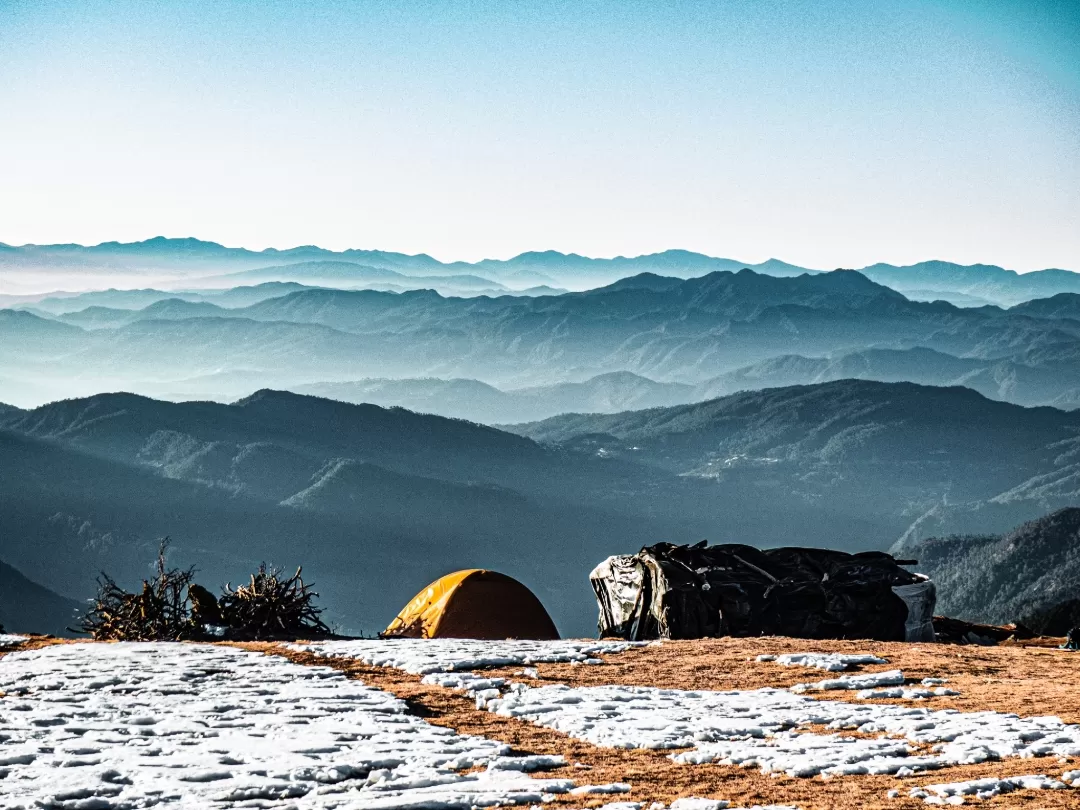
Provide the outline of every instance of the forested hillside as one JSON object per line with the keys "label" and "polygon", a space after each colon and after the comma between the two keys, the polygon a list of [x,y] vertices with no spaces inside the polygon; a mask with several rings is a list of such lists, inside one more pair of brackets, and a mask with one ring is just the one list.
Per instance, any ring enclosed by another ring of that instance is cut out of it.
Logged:
{"label": "forested hillside", "polygon": [[1003,534],[952,535],[900,542],[891,550],[900,555],[918,557],[921,567],[938,582],[939,609],[946,614],[978,621],[1001,623],[1014,621],[1051,608],[1064,601],[1080,599],[1080,507],[1070,507],[1028,522]]}

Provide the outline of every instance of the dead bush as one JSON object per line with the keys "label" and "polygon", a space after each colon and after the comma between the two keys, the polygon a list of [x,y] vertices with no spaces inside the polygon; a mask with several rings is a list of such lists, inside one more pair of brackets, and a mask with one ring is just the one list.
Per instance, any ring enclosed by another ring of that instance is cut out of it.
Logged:
{"label": "dead bush", "polygon": [[83,617],[77,630],[96,640],[123,641],[170,641],[215,639],[256,640],[332,637],[331,629],[320,619],[322,611],[314,602],[318,595],[302,578],[300,568],[290,577],[283,576],[282,570],[262,564],[249,582],[236,588],[226,584],[220,599],[193,581],[195,569],[170,569],[165,565],[170,539],[165,537],[159,544],[155,578],[143,581],[141,592],[128,593],[103,571],[98,580],[99,590],[93,606]]}
{"label": "dead bush", "polygon": [[224,624],[230,637],[260,640],[280,638],[317,638],[333,635],[330,629],[320,618],[322,611],[313,601],[318,595],[302,578],[302,568],[298,568],[291,577],[285,577],[280,569],[263,563],[256,574],[251,575],[250,582],[233,589],[231,583],[225,587],[223,595],[219,600],[219,607]]}
{"label": "dead bush", "polygon": [[143,581],[140,593],[129,593],[121,588],[104,572],[98,577],[99,591],[93,606],[82,619],[78,629],[96,640],[152,641],[173,641],[193,638],[198,635],[198,628],[193,624],[187,605],[187,592],[194,575],[194,569],[170,569],[166,567],[166,555],[170,541],[167,537],[160,541],[156,567],[156,577]]}

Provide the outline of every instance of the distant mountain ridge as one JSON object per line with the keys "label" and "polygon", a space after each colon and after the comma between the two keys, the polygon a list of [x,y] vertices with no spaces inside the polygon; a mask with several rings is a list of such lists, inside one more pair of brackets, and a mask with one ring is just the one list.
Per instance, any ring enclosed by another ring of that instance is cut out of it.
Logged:
{"label": "distant mountain ridge", "polygon": [[[686,393],[677,386],[701,387],[689,396],[707,398],[741,389],[852,377],[944,384],[970,384],[986,394],[1021,403],[1074,406],[1080,397],[1080,321],[1058,315],[1072,313],[1066,299],[1047,309],[1036,302],[1006,311],[996,307],[959,308],[943,302],[916,302],[853,271],[779,278],[741,269],[682,280],[645,273],[585,292],[538,296],[446,297],[428,289],[396,293],[304,287],[238,288],[223,303],[254,303],[224,309],[212,298],[190,301],[160,300],[141,310],[89,309],[54,317],[0,309],[0,375],[14,379],[33,396],[7,397],[18,406],[117,387],[165,397],[181,392],[221,399],[243,395],[262,385],[283,388],[373,378],[477,379],[503,390],[561,385],[626,372]],[[57,395],[40,392],[55,384]]]}
{"label": "distant mountain ridge", "polygon": [[961,265],[940,261],[929,261],[907,266],[897,266],[886,264],[876,264],[859,269],[868,278],[902,292],[919,290],[922,295],[938,294],[946,300],[953,294],[1010,307],[1028,300],[1047,297],[1060,293],[1080,293],[1080,273],[1055,268],[1036,271],[1022,274],[993,265]]}
{"label": "distant mountain ridge", "polygon": [[475,380],[461,379],[373,379],[331,383],[315,383],[296,386],[295,391],[356,403],[368,402],[385,406],[401,406],[411,410],[493,424],[529,421],[568,412],[609,412],[676,404],[693,396],[694,387],[676,383],[660,383],[630,372],[611,372],[582,381],[504,390]]}
{"label": "distant mountain ridge", "polygon": [[70,629],[77,626],[79,617],[85,609],[85,604],[62,596],[28,579],[11,566],[0,560],[0,624],[7,633],[35,633],[66,637],[74,635]]}
{"label": "distant mountain ridge", "polygon": [[841,513],[888,515],[909,525],[900,534],[910,538],[1019,523],[1045,511],[1080,503],[1080,413],[1044,407],[1026,408],[990,400],[969,389],[849,380],[740,393],[700,403],[616,414],[568,414],[507,429],[565,451],[646,465],[672,474],[744,487],[769,502],[783,490],[784,497],[821,503]]}
{"label": "distant mountain ridge", "polygon": [[[14,270],[144,271],[153,270],[188,271],[205,275],[259,271],[287,264],[297,266],[315,262],[343,262],[415,277],[473,274],[518,288],[546,285],[581,290],[645,272],[687,278],[748,268],[762,274],[783,277],[822,272],[773,259],[758,263],[709,256],[685,250],[671,250],[640,256],[603,259],[550,251],[529,251],[506,260],[486,259],[476,262],[441,262],[425,254],[411,255],[389,251],[349,249],[337,252],[313,246],[254,251],[191,238],[177,239],[155,237],[138,243],[107,242],[92,246],[67,244],[49,245],[0,246],[0,267]],[[962,306],[984,301],[1005,306],[1062,292],[1080,293],[1080,274],[1068,270],[1050,269],[1021,274],[993,265],[963,265],[942,261],[927,261],[908,266],[874,264],[860,269],[865,276],[902,292],[951,300]]]}

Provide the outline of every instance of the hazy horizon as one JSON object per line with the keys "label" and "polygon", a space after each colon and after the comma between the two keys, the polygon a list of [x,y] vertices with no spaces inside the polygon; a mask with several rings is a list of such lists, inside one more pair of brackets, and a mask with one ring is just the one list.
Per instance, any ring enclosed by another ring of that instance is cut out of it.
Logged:
{"label": "hazy horizon", "polygon": [[597,256],[650,254],[672,246],[757,264],[773,256],[814,269],[912,263],[932,257],[1028,270],[1080,266],[1080,15],[1072,3],[908,3],[894,8],[847,3],[577,5],[555,0],[517,9],[489,3],[407,2],[388,4],[193,2],[0,4],[0,107],[17,126],[0,127],[0,220],[10,243],[135,241],[165,232],[254,247],[312,244],[334,249],[363,246],[470,262],[539,248]]}
{"label": "hazy horizon", "polygon": [[770,254],[767,250],[758,252],[765,258],[749,260],[744,257],[722,252],[710,253],[677,246],[672,246],[642,253],[624,252],[592,254],[541,247],[511,249],[505,254],[479,254],[479,258],[464,258],[442,255],[432,251],[418,251],[411,254],[377,245],[350,245],[340,248],[332,248],[316,243],[277,244],[254,246],[247,244],[230,244],[193,235],[169,235],[155,233],[149,236],[132,240],[104,239],[100,241],[81,243],[70,240],[45,243],[17,243],[0,238],[0,244],[13,248],[42,248],[76,246],[86,248],[93,248],[111,244],[139,244],[157,239],[176,240],[191,240],[217,244],[231,250],[245,250],[256,253],[275,251],[283,253],[300,248],[317,248],[338,253],[356,250],[401,253],[410,256],[427,256],[445,265],[458,264],[477,265],[487,261],[504,262],[529,254],[558,253],[564,255],[598,260],[637,259],[672,252],[690,252],[711,258],[730,259],[752,267],[772,260],[818,272],[826,272],[838,269],[859,269],[877,264],[889,264],[901,267],[934,262],[941,262],[963,266],[995,266],[1021,274],[1048,269],[1061,269],[1076,273],[1080,270],[1065,266],[1017,268],[993,261],[965,262],[943,256],[931,256],[904,263],[893,262],[883,258],[874,260],[858,266],[835,264],[823,266],[812,266],[800,263],[780,255]]}

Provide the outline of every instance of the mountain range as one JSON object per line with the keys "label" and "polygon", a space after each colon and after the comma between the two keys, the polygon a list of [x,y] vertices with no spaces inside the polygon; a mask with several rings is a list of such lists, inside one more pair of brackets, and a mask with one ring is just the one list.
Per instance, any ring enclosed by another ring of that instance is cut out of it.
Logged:
{"label": "mountain range", "polygon": [[552,563],[586,570],[594,556],[627,540],[638,544],[676,524],[646,520],[638,523],[585,496],[606,482],[617,489],[641,490],[643,483],[625,483],[637,472],[559,454],[520,437],[462,421],[273,392],[261,392],[236,404],[168,403],[122,394],[64,401],[29,411],[6,408],[0,415],[0,464],[6,472],[0,518],[5,560],[33,580],[79,600],[90,595],[100,569],[130,583],[146,573],[159,537],[172,535],[179,564],[197,564],[210,588],[245,576],[264,558],[285,565],[303,564],[320,589],[336,621],[354,632],[379,630],[420,586],[454,567],[492,566],[531,583],[579,633],[587,631],[578,580],[551,580],[540,573]]}
{"label": "mountain range", "polygon": [[11,566],[0,560],[0,627],[6,632],[49,634],[63,637],[75,635],[72,631],[85,607],[84,603],[66,598],[28,579]]}
{"label": "mountain range", "polygon": [[30,410],[0,407],[0,466],[6,473],[0,516],[4,561],[32,580],[68,599],[83,600],[93,592],[95,572],[105,569],[130,586],[146,573],[161,535],[172,536],[176,564],[196,564],[207,588],[244,576],[261,560],[306,567],[340,628],[352,632],[379,630],[421,585],[457,567],[491,567],[521,578],[549,605],[564,634],[588,634],[596,612],[586,573],[603,557],[662,539],[872,549],[948,534],[998,533],[1080,498],[1080,414],[993,402],[970,390],[848,380],[738,394],[698,404],[603,415],[568,415],[502,430],[453,419],[266,390],[231,405],[205,402],[170,403],[122,393],[58,402]]}
{"label": "mountain range", "polygon": [[943,610],[968,618],[999,621],[1050,611],[1080,583],[1074,552],[1080,483],[1080,275],[1059,269],[1020,274],[993,266],[938,262],[822,272],[774,260],[755,265],[678,250],[631,258],[597,259],[551,251],[525,253],[508,260],[444,263],[423,255],[310,247],[254,252],[201,241],[158,239],[141,243],[0,247],[0,422],[0,621],[11,629],[63,631],[103,569],[132,585],[145,575],[162,535],[173,537],[173,563],[198,566],[205,587],[244,577],[261,561],[304,566],[321,591],[333,622],[344,632],[375,632],[421,585],[457,567],[492,567],[523,579],[548,604],[564,634],[590,634],[595,605],[585,575],[599,559],[661,540],[886,549],[915,558],[939,581]]}
{"label": "mountain range", "polygon": [[[546,387],[551,395],[548,411],[499,413],[478,405],[473,412],[441,411],[480,420],[514,421],[550,415],[552,407],[588,405],[588,398],[561,400],[550,386],[583,383],[599,376],[626,390],[609,398],[615,407],[635,405],[632,390],[644,384],[663,384],[653,405],[703,399],[739,390],[851,377],[969,385],[988,395],[1018,403],[1073,407],[1080,399],[1080,320],[1073,318],[1080,295],[1066,294],[1005,309],[997,307],[959,308],[943,302],[915,302],[852,271],[780,278],[743,270],[685,279],[643,273],[588,292],[533,296],[445,297],[429,289],[396,293],[315,288],[248,287],[221,294],[235,307],[208,299],[163,298],[137,309],[95,304],[80,311],[55,314],[0,309],[0,371],[14,404],[32,405],[62,397],[119,389],[166,397],[191,396],[228,400],[268,385],[280,388],[334,384],[338,393],[363,387],[362,379],[472,379],[503,391]],[[419,404],[407,394],[398,404]]]}
{"label": "mountain range", "polygon": [[[313,284],[363,283],[375,280],[413,285],[407,279],[472,276],[486,282],[480,288],[495,290],[504,287],[519,289],[541,286],[581,290],[646,272],[683,279],[748,268],[762,274],[783,277],[822,272],[773,259],[757,263],[708,256],[684,250],[670,250],[644,256],[603,259],[550,251],[527,252],[505,260],[487,259],[476,262],[441,262],[425,254],[412,255],[374,250],[333,251],[313,246],[253,251],[190,238],[174,239],[158,237],[135,243],[106,242],[92,247],[72,244],[11,246],[0,244],[0,265],[11,282],[28,284],[52,276],[77,280],[99,275],[115,278],[166,277],[177,283],[202,277],[219,286],[244,279],[263,281],[296,281]],[[963,265],[942,261],[929,261],[906,266],[875,264],[860,269],[866,277],[920,300],[945,300],[963,306],[990,304],[1006,306],[1063,292],[1080,293],[1080,274],[1056,268],[1020,274],[994,265]]]}
{"label": "mountain range", "polygon": [[[971,389],[845,380],[829,383],[745,392],[702,403],[613,414],[568,414],[508,429],[562,451],[632,463],[686,479],[714,481],[728,498],[732,490],[744,493],[756,519],[770,522],[770,508],[792,509],[792,504],[815,504],[828,512],[878,524],[908,541],[944,533],[996,531],[1080,500],[1080,414],[1046,407],[1025,408],[989,400]],[[858,531],[831,525],[832,546],[859,547]]]}
{"label": "mountain range", "polygon": [[[1080,367],[1071,362],[1026,364],[1020,360],[963,358],[925,348],[869,349],[823,357],[781,355],[694,384],[659,382],[631,372],[610,372],[574,382],[503,389],[471,379],[407,378],[310,383],[291,386],[291,390],[356,403],[366,402],[494,424],[537,421],[566,413],[609,413],[699,402],[743,391],[853,379],[968,387],[992,399],[1030,406],[1049,405],[1065,409],[1080,408]],[[170,392],[172,399],[190,396],[224,382],[216,378],[185,381]],[[232,392],[240,396],[254,383],[243,378]]]}
{"label": "mountain range", "polygon": [[674,383],[660,383],[629,372],[611,372],[580,381],[504,390],[475,380],[426,378],[412,379],[371,379],[347,382],[306,384],[293,387],[298,392],[349,402],[405,407],[411,410],[491,424],[533,421],[568,412],[595,412],[602,413],[679,404],[695,397],[696,387]]}

